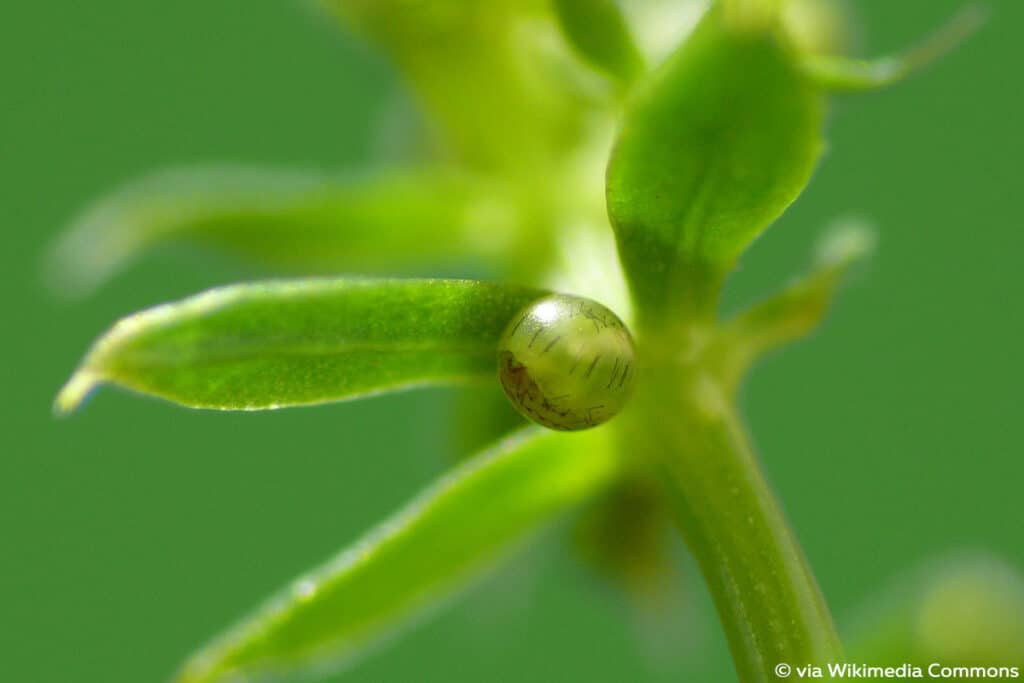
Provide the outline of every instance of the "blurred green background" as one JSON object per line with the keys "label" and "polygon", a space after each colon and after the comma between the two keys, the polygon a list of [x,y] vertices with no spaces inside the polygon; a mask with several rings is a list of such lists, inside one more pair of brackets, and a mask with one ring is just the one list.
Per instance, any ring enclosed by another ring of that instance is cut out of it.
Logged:
{"label": "blurred green background", "polygon": [[[431,390],[334,406],[260,414],[202,414],[108,390],[68,420],[51,417],[51,398],[96,334],[122,314],[254,272],[172,249],[151,255],[86,302],[66,303],[48,294],[39,277],[40,255],[69,218],[99,193],[150,169],[209,160],[333,167],[356,166],[389,152],[385,122],[401,110],[398,85],[385,63],[300,2],[98,0],[88,3],[6,3],[0,11],[0,207],[5,315],[0,472],[0,645],[2,678],[16,682],[164,681],[188,652],[298,573],[345,545],[446,468],[452,394]],[[905,569],[948,549],[985,547],[1024,567],[1020,398],[1024,232],[1021,227],[1024,89],[1020,89],[1022,2],[992,2],[993,18],[982,34],[912,81],[880,94],[837,99],[830,131],[831,149],[806,195],[747,255],[728,292],[728,306],[748,300],[801,268],[822,225],[839,216],[864,216],[880,228],[879,255],[845,292],[824,331],[760,366],[742,400],[767,468],[841,624],[859,603]],[[687,610],[671,624],[642,625],[619,595],[578,564],[564,542],[564,524],[433,619],[368,657],[345,681],[523,681],[732,680],[724,643],[693,567],[684,562]],[[869,55],[901,46],[950,16],[959,0],[854,3]]]}

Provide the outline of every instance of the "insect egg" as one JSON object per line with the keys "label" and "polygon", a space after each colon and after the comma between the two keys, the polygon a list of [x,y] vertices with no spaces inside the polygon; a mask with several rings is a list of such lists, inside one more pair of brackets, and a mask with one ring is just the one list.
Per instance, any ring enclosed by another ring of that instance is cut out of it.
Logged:
{"label": "insect egg", "polygon": [[629,398],[636,374],[634,344],[628,329],[614,313],[602,305],[588,299],[563,295],[551,295],[534,302],[514,317],[502,335],[498,347],[498,374],[504,391],[517,410],[527,418],[548,428],[559,430],[579,430],[599,425],[620,412]]}

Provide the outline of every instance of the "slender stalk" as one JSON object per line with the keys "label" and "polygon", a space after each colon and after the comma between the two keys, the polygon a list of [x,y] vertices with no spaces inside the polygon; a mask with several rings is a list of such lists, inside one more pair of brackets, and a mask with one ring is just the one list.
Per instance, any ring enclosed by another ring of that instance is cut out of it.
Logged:
{"label": "slender stalk", "polygon": [[842,660],[842,649],[830,615],[814,577],[753,452],[747,436],[725,390],[714,376],[679,366],[647,372],[633,417],[633,443],[641,446],[662,473],[679,526],[706,579],[728,640],[741,682],[778,681],[774,668],[782,662],[794,667]]}

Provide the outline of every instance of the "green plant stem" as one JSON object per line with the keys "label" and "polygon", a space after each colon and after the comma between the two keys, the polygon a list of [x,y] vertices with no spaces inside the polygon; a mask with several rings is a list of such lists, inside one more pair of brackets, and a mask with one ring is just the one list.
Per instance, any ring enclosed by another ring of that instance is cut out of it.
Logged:
{"label": "green plant stem", "polygon": [[784,662],[792,666],[841,661],[842,649],[826,605],[805,558],[762,471],[728,395],[715,377],[694,368],[674,366],[647,371],[634,414],[634,436],[663,475],[679,527],[706,578],[728,640],[741,682],[777,681],[775,666]]}

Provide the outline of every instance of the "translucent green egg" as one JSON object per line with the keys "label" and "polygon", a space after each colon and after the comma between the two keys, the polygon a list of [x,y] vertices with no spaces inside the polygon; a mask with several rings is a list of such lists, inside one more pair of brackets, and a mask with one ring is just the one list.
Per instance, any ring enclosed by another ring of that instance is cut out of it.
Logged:
{"label": "translucent green egg", "polygon": [[505,393],[519,412],[532,421],[555,430],[582,430],[606,422],[625,406],[634,384],[636,369],[634,344],[628,329],[618,317],[604,306],[588,299],[563,295],[551,295],[533,303],[513,318],[500,339],[498,350],[498,373]]}

